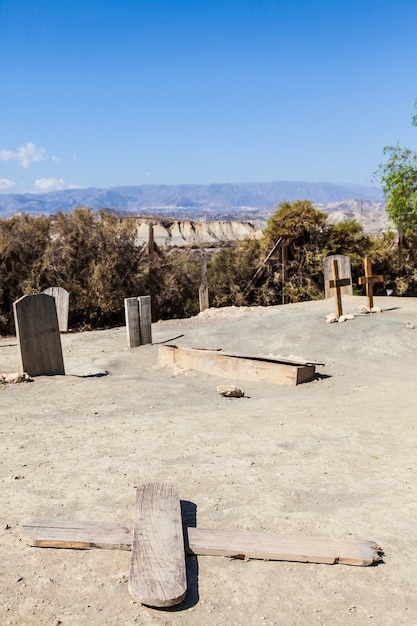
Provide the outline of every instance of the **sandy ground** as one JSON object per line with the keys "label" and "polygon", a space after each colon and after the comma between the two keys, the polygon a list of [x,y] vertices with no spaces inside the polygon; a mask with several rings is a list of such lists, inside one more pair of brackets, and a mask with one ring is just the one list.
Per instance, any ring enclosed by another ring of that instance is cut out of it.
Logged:
{"label": "sandy ground", "polygon": [[[384,313],[356,317],[342,324],[325,324],[324,316],[334,311],[333,300],[272,307],[211,310],[190,319],[153,324],[153,345],[128,350],[125,328],[62,336],[66,376],[36,378],[34,382],[0,386],[1,428],[1,501],[0,624],[21,626],[128,625],[240,626],[366,624],[417,624],[417,591],[416,408],[417,300],[385,297],[374,300]],[[189,557],[189,592],[184,603],[174,610],[156,610],[133,603],[127,588],[130,552],[97,550],[85,551],[31,548],[20,539],[20,526],[33,517],[124,522],[133,521],[136,485],[149,481],[176,482],[181,497],[197,506],[197,526],[210,528],[266,530],[280,533],[375,540],[385,552],[384,563],[373,567],[231,560],[224,557]],[[326,363],[316,380],[294,387],[225,379],[197,373],[178,373],[156,366],[159,343],[173,341],[178,344],[254,353],[297,355]],[[15,337],[0,339],[0,372],[18,371],[20,361]],[[244,398],[223,398],[215,391],[218,383],[241,384],[247,392]],[[365,298],[344,298],[344,312],[356,313]]]}

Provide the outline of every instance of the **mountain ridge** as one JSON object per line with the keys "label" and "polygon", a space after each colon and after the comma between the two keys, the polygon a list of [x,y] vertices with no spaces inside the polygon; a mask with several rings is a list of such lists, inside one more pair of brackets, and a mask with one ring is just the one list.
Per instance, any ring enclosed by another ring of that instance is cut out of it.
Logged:
{"label": "mountain ridge", "polygon": [[54,191],[45,193],[0,194],[0,217],[7,217],[19,212],[34,214],[53,214],[59,211],[68,212],[79,206],[89,207],[94,210],[109,209],[122,214],[144,214],[198,220],[223,219],[245,219],[266,220],[280,202],[308,199],[321,205],[330,203],[354,200],[371,202],[383,200],[382,191],[376,187],[346,183],[342,185],[324,182],[313,183],[300,181],[272,181],[253,183],[215,183],[207,185],[194,184],[174,185],[146,185],[99,188],[94,187]]}

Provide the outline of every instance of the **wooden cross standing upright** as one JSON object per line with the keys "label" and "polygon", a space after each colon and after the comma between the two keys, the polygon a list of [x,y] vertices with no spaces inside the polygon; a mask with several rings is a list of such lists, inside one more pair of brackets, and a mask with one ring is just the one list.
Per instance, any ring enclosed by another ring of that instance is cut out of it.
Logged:
{"label": "wooden cross standing upright", "polygon": [[166,483],[148,483],[137,487],[136,513],[133,528],[128,524],[64,521],[56,518],[52,520],[36,520],[23,525],[22,536],[29,545],[38,547],[84,549],[102,548],[132,550],[128,588],[134,599],[143,604],[155,607],[169,607],[180,603],[185,597],[187,590],[185,554],[223,556],[244,560],[251,559],[276,560],[366,566],[378,563],[381,559],[381,550],[373,541],[333,539],[308,536],[289,536],[241,530],[209,530],[184,525],[177,487]]}
{"label": "wooden cross standing upright", "polygon": [[332,273],[333,279],[328,281],[328,287],[334,289],[334,292],[336,304],[336,314],[338,318],[343,315],[342,304],[341,291],[341,287],[346,286],[351,284],[350,278],[339,278],[339,274],[338,263],[336,259],[332,259]]}
{"label": "wooden cross standing upright", "polygon": [[364,261],[365,276],[359,277],[359,285],[366,285],[366,293],[368,300],[368,307],[370,311],[372,311],[373,305],[373,285],[377,283],[383,282],[383,275],[372,275],[372,264],[369,258],[367,256]]}

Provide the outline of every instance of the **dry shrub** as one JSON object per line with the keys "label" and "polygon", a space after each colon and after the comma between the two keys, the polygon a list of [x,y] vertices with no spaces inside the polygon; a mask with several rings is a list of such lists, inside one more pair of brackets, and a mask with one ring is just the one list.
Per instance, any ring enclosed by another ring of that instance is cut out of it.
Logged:
{"label": "dry shrub", "polygon": [[9,218],[0,220],[0,332],[5,333],[13,331],[13,321],[12,306],[14,301],[26,294],[37,292],[39,287],[39,276],[42,272],[44,255],[49,241],[49,230],[51,221],[49,217],[39,216],[35,217],[23,214],[17,214]]}
{"label": "dry shrub", "polygon": [[0,282],[2,286],[0,305],[0,332],[13,332],[12,305],[15,300],[25,294],[38,293],[51,286],[61,286],[70,292],[70,316],[72,325],[89,326],[123,323],[123,298],[141,294],[145,288],[144,272],[139,265],[137,248],[135,244],[136,230],[135,220],[121,220],[111,213],[103,211],[95,215],[91,209],[78,208],[69,214],[59,213],[54,218],[19,216],[0,221]]}
{"label": "dry shrub", "polygon": [[[197,248],[164,250],[156,256],[151,269],[148,256],[140,260],[140,250],[136,245],[137,221],[133,218],[119,218],[108,210],[95,213],[89,209],[79,207],[69,214],[59,213],[53,217],[18,215],[0,221],[0,333],[13,333],[12,303],[24,294],[38,293],[51,286],[62,286],[70,292],[70,326],[92,327],[122,324],[124,320],[124,298],[152,293],[154,320],[195,315],[199,310],[198,291],[201,280],[201,255],[208,252]],[[211,306],[244,305],[268,305],[322,298],[324,294],[323,273],[323,258],[331,254],[347,254],[351,259],[355,293],[362,292],[356,285],[358,276],[363,275],[363,260],[367,255],[372,259],[374,273],[384,275],[384,284],[375,286],[375,292],[385,293],[385,287],[393,288],[395,295],[417,296],[417,234],[408,231],[400,266],[395,232],[387,232],[378,237],[368,237],[357,222],[351,220],[335,225],[328,224],[326,214],[316,210],[308,199],[292,203],[283,203],[269,219],[263,240],[248,239],[227,248],[209,252],[208,273],[209,294]],[[279,251],[263,266],[264,260],[280,236],[288,248],[287,276],[284,286],[282,261]],[[260,266],[264,270],[250,292],[245,291]]]}
{"label": "dry shrub", "polygon": [[199,311],[199,301],[198,294],[201,281],[201,259],[193,250],[185,251],[175,248],[163,253],[161,258],[157,259],[151,277],[154,284],[154,314],[156,319],[184,318],[196,315]]}

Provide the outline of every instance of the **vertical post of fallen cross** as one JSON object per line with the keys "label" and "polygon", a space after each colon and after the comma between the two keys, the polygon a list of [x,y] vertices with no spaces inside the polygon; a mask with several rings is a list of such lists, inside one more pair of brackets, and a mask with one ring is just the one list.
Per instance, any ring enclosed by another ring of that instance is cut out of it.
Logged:
{"label": "vertical post of fallen cross", "polygon": [[201,283],[199,289],[199,302],[200,312],[201,312],[209,308],[208,280],[207,279],[207,260],[205,256],[202,257],[201,279]]}
{"label": "vertical post of fallen cross", "polygon": [[338,318],[343,315],[342,307],[342,303],[341,292],[339,281],[339,275],[338,262],[334,259],[332,262],[332,274],[334,283],[335,293],[336,309],[336,313]]}
{"label": "vertical post of fallen cross", "polygon": [[370,259],[367,256],[364,261],[365,276],[359,277],[359,284],[366,286],[366,293],[368,300],[368,307],[371,312],[373,308],[373,285],[380,282],[383,282],[383,275],[372,275],[372,264]]}

